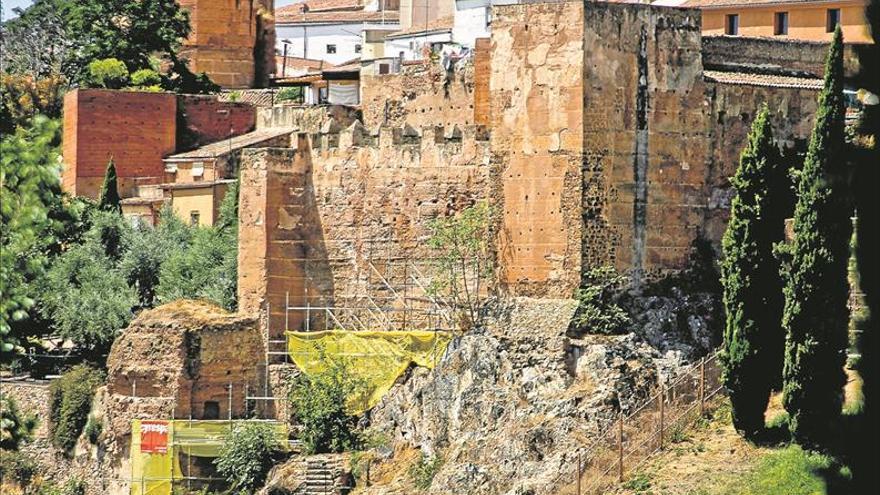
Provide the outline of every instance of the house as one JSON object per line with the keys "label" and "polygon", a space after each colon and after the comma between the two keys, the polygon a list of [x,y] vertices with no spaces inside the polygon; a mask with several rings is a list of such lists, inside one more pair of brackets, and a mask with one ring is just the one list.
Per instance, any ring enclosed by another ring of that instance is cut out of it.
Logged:
{"label": "house", "polygon": [[337,65],[355,58],[360,59],[363,51],[364,41],[363,30],[391,32],[399,30],[398,0],[307,0],[302,2],[278,8],[276,12],[275,21],[278,44],[277,49],[282,55],[321,60]]}
{"label": "house", "polygon": [[704,35],[717,35],[784,38],[814,41],[829,41],[837,25],[841,25],[845,41],[849,43],[871,43],[869,28],[865,15],[867,0],[659,0],[653,5],[698,8],[702,10],[702,31]]}

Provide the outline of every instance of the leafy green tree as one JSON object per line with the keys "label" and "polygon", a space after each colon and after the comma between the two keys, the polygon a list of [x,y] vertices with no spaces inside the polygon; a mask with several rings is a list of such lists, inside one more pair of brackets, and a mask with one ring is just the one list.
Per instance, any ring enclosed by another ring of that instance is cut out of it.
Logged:
{"label": "leafy green tree", "polygon": [[805,445],[821,445],[828,440],[841,413],[842,391],[846,378],[843,369],[848,338],[847,331],[849,315],[847,304],[849,290],[847,272],[852,224],[850,218],[852,211],[844,181],[846,164],[844,133],[844,120],[842,36],[839,26],[835,32],[826,63],[824,86],[819,96],[817,115],[802,173],[800,174],[794,220],[795,237],[790,249],[790,262],[786,268],[785,305],[783,324],[787,334],[785,348],[783,403],[790,416],[790,427],[796,439]]}
{"label": "leafy green tree", "polygon": [[267,475],[273,464],[274,457],[280,452],[281,448],[272,426],[265,423],[246,423],[235,423],[225,438],[220,450],[220,455],[214,461],[220,475],[226,478],[233,493],[246,494],[253,493],[265,483]]}
{"label": "leafy green tree", "polygon": [[61,116],[63,105],[63,95],[67,85],[60,75],[51,75],[35,79],[32,75],[2,74],[0,78],[0,134],[6,135],[13,134],[16,128],[29,126],[33,118],[37,115],[43,115],[50,118],[57,118]]}
{"label": "leafy green tree", "polygon": [[24,414],[20,411],[16,402],[12,397],[0,397],[0,449],[9,451],[14,450],[18,450],[20,444],[30,441],[32,438],[38,422],[36,416],[32,415]]}
{"label": "leafy green tree", "polygon": [[324,372],[310,375],[302,374],[293,379],[289,400],[294,420],[301,428],[299,436],[304,453],[342,452],[356,449],[361,443],[357,428],[357,417],[349,412],[347,406],[351,401],[358,403],[367,391],[367,385],[349,371],[350,366],[346,361],[322,356],[322,360],[327,363]]}
{"label": "leafy green tree", "polygon": [[34,305],[36,296],[32,282],[44,272],[51,254],[59,248],[68,229],[64,226],[72,217],[64,204],[57,156],[59,135],[57,123],[39,116],[34,119],[32,128],[20,128],[12,135],[4,136],[0,144],[0,251],[0,319],[0,340],[3,352],[10,352],[23,335],[13,333],[14,324],[26,319]]}
{"label": "leafy green tree", "polygon": [[429,224],[431,234],[427,245],[436,250],[435,267],[435,277],[430,289],[433,293],[449,300],[456,311],[460,328],[467,329],[481,324],[480,309],[484,296],[485,289],[484,284],[493,276],[493,261],[491,249],[490,221],[494,213],[486,202],[480,202],[459,212],[456,216],[436,219]]}
{"label": "leafy green tree", "polygon": [[27,76],[35,80],[64,73],[64,64],[75,47],[67,36],[65,14],[72,0],[34,0],[27,9],[15,8],[16,17],[0,24],[0,35],[3,41],[3,48],[0,52],[0,64],[6,73]]}
{"label": "leafy green tree", "polygon": [[121,212],[121,200],[118,192],[117,177],[117,173],[112,157],[108,163],[98,202],[98,205],[101,210]]}
{"label": "leafy green tree", "polygon": [[784,335],[781,326],[781,296],[782,292],[779,264],[773,256],[773,245],[784,238],[784,222],[770,210],[773,178],[781,162],[779,153],[773,139],[768,109],[763,105],[753,122],[746,147],[741,154],[739,167],[731,181],[737,192],[732,201],[730,219],[722,240],[723,260],[721,265],[726,315],[722,361],[724,368],[724,382],[731,398],[733,422],[736,428],[749,437],[763,430],[765,413],[775,375],[781,375]]}
{"label": "leafy green tree", "polygon": [[133,87],[144,90],[156,91],[161,90],[162,79],[158,72],[152,69],[141,69],[131,73],[130,82]]}
{"label": "leafy green tree", "polygon": [[137,291],[128,285],[126,278],[117,265],[117,260],[125,250],[125,244],[121,241],[129,237],[127,226],[120,215],[107,212],[99,212],[91,229],[87,232],[83,243],[75,245],[56,258],[50,269],[40,281],[40,310],[46,320],[51,322],[57,334],[74,342],[78,347],[100,353],[108,350],[119,331],[126,327],[132,317],[132,309],[138,305]]}
{"label": "leafy green tree", "polygon": [[89,75],[88,84],[94,87],[112,89],[120,89],[126,86],[130,80],[129,71],[123,62],[115,58],[106,58],[108,59],[93,60],[88,65],[88,71]]}

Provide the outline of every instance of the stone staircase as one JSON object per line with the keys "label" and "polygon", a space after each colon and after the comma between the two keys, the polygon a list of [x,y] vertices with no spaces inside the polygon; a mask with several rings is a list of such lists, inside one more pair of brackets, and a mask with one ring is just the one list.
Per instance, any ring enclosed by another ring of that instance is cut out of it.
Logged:
{"label": "stone staircase", "polygon": [[338,456],[311,456],[305,459],[306,466],[304,483],[301,486],[303,495],[339,495],[348,492],[347,487],[343,487],[340,482],[344,480],[342,465]]}

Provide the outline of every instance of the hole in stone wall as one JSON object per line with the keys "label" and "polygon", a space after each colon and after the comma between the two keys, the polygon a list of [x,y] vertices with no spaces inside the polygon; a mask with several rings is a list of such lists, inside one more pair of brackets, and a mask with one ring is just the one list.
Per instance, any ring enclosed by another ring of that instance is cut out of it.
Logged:
{"label": "hole in stone wall", "polygon": [[203,409],[203,419],[212,420],[219,419],[220,415],[219,403],[216,401],[205,401]]}

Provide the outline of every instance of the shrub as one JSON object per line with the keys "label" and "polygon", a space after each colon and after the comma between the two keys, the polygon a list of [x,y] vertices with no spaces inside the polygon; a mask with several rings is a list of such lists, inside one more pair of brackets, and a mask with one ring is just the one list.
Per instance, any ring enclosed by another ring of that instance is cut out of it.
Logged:
{"label": "shrub", "polygon": [[91,407],[94,391],[104,380],[103,373],[85,365],[78,365],[54,381],[50,387],[50,432],[53,445],[67,452],[71,451],[75,445],[86,424]]}
{"label": "shrub", "polygon": [[103,425],[101,421],[97,419],[92,415],[89,415],[84,431],[85,434],[91,444],[96,445],[101,434],[103,430]]}
{"label": "shrub", "polygon": [[357,449],[361,442],[357,430],[357,418],[348,412],[346,404],[359,393],[366,390],[365,384],[348,372],[349,365],[344,361],[322,357],[327,364],[325,371],[311,376],[303,374],[296,377],[291,387],[290,400],[294,418],[301,429],[299,436],[304,453],[339,452]]}
{"label": "shrub", "polygon": [[129,78],[129,74],[128,70],[123,62],[115,58],[108,58],[91,61],[88,66],[89,80],[89,84],[94,87],[98,87],[112,89],[120,89],[127,85]]}
{"label": "shrub", "polygon": [[17,451],[9,451],[3,450],[0,454],[0,478],[4,481],[12,481],[23,487],[29,485],[37,470],[37,464],[29,457]]}
{"label": "shrub", "polygon": [[146,68],[138,70],[131,74],[131,85],[140,88],[158,88],[162,81],[160,75],[153,69]]}
{"label": "shrub", "polygon": [[248,422],[234,425],[221,446],[219,456],[214,462],[220,474],[230,483],[230,487],[234,492],[243,493],[251,493],[265,483],[266,477],[273,463],[274,457],[281,449],[272,426],[264,423],[256,423]]}
{"label": "shrub", "polygon": [[585,286],[577,291],[576,296],[579,303],[573,322],[575,326],[589,333],[608,334],[615,334],[625,332],[630,322],[629,314],[614,301],[615,293],[627,284],[628,280],[626,276],[618,274],[613,267],[609,266],[591,268],[587,275]]}
{"label": "shrub", "polygon": [[407,473],[416,488],[420,490],[426,490],[430,488],[434,477],[441,467],[443,463],[443,459],[438,455],[430,457],[421,452],[419,457],[414,464],[410,466]]}
{"label": "shrub", "polygon": [[275,102],[294,101],[298,101],[302,99],[302,88],[298,87],[289,87],[279,90],[275,96]]}
{"label": "shrub", "polygon": [[17,450],[20,444],[29,441],[37,424],[37,418],[33,415],[25,415],[19,411],[16,401],[10,397],[0,397],[0,449],[7,450]]}

